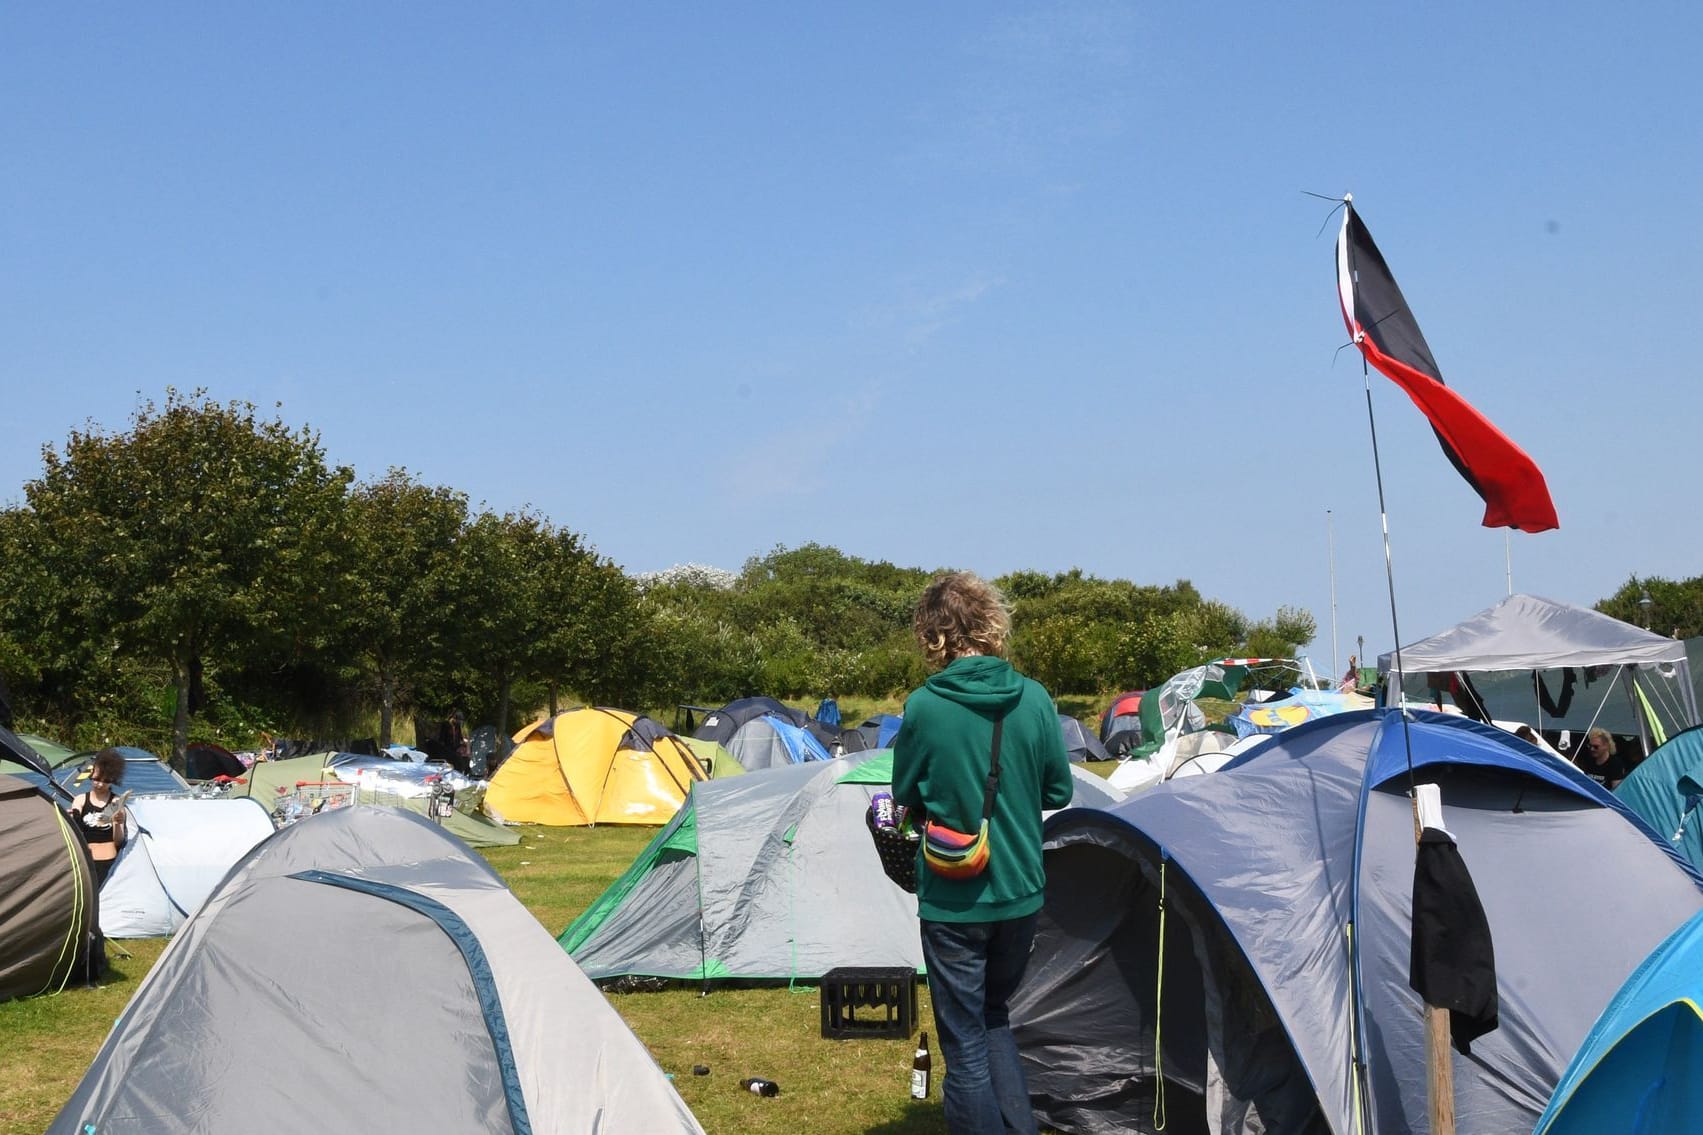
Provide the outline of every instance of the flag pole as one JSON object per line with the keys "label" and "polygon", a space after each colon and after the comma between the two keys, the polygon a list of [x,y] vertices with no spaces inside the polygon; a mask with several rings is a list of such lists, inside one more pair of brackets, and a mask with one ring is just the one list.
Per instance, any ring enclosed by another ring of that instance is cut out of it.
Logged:
{"label": "flag pole", "polygon": [[[1447,1008],[1424,1002],[1424,1017],[1427,1060],[1427,1080],[1430,1135],[1455,1135],[1454,1098],[1450,1012]],[[1394,692],[1403,729],[1416,851],[1422,834],[1419,800],[1415,782],[1407,714],[1403,706],[1400,679],[1405,677],[1401,657],[1401,646],[1393,574],[1393,561],[1368,367],[1363,359],[1366,401],[1377,485],[1394,648],[1395,671],[1398,677]]]}
{"label": "flag pole", "polygon": [[[1403,705],[1402,682],[1405,678],[1393,572],[1393,562],[1386,501],[1373,405],[1369,366],[1364,349],[1365,332],[1356,323],[1351,325],[1356,347],[1361,348],[1366,403],[1375,470],[1391,621],[1396,681],[1392,690],[1386,682],[1386,691],[1392,694],[1402,727],[1417,857],[1422,833],[1419,796],[1414,771],[1408,713]],[[1429,1135],[1456,1135],[1449,1009],[1426,1002],[1422,1003],[1426,1038]],[[1352,213],[1352,194],[1344,196],[1344,205]],[[1345,309],[1345,315],[1352,315],[1352,309]],[[1346,260],[1339,268],[1347,267]]]}
{"label": "flag pole", "polygon": [[1339,661],[1336,582],[1334,551],[1334,528],[1332,510],[1327,509],[1327,538],[1329,554],[1330,604],[1331,619],[1332,655],[1332,679],[1340,682],[1338,675],[1342,673]]}

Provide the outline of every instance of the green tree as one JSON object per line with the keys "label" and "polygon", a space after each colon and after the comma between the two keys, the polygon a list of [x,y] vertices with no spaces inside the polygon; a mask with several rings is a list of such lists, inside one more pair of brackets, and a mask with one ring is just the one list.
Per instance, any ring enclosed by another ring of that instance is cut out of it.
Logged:
{"label": "green tree", "polygon": [[349,554],[347,561],[349,601],[343,629],[343,653],[359,670],[363,691],[380,709],[380,744],[391,744],[395,714],[417,707],[417,692],[445,656],[451,631],[448,618],[451,576],[467,519],[467,500],[459,491],[422,484],[403,469],[391,469],[383,479],[357,486],[348,497]]}
{"label": "green tree", "polygon": [[173,691],[171,753],[180,766],[204,665],[225,655],[255,650],[285,652],[317,649],[341,617],[337,566],[343,558],[343,504],[350,471],[328,466],[316,433],[260,416],[247,402],[216,403],[199,390],[186,396],[169,389],[163,406],[149,401],[133,414],[128,431],[112,432],[92,423],[71,432],[62,450],[43,447],[44,474],[24,487],[33,530],[26,539],[48,577],[56,581],[49,600],[62,659],[94,644],[165,665]]}
{"label": "green tree", "polygon": [[490,697],[499,734],[513,732],[512,705],[515,683],[527,676],[534,644],[543,623],[538,601],[541,593],[539,548],[546,541],[548,522],[536,513],[526,510],[501,515],[483,511],[468,524],[448,579],[448,613],[455,629],[451,647],[463,668],[453,687],[437,689],[438,709],[449,710],[467,702],[466,681],[475,679]]}
{"label": "green tree", "polygon": [[1302,647],[1310,643],[1316,635],[1316,622],[1309,612],[1296,608],[1281,606],[1272,618],[1256,622],[1249,627],[1245,636],[1245,650],[1248,656],[1293,658]]}
{"label": "green tree", "polygon": [[526,675],[548,685],[550,713],[556,713],[561,689],[571,689],[592,704],[631,705],[644,684],[644,629],[636,585],[615,565],[597,554],[578,534],[560,528],[542,530],[532,548],[540,558],[534,578],[540,622],[526,661]]}
{"label": "green tree", "polygon": [[1683,639],[1703,634],[1703,576],[1676,581],[1657,576],[1633,576],[1615,592],[1595,605],[1597,610],[1628,623],[1649,629],[1655,633]]}
{"label": "green tree", "polygon": [[1113,628],[1105,624],[1093,623],[1079,615],[1054,615],[1035,622],[1025,622],[1014,633],[1011,653],[1015,664],[1055,696],[1096,692],[1104,683],[1102,679],[1115,638]]}

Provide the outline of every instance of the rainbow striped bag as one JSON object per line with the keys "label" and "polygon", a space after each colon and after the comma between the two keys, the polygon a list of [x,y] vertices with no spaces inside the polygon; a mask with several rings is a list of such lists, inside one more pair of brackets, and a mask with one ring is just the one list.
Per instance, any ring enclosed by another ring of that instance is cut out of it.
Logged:
{"label": "rainbow striped bag", "polygon": [[971,834],[963,833],[929,819],[924,828],[922,846],[924,863],[934,873],[945,878],[962,880],[976,877],[985,870],[991,856],[989,823],[999,783],[999,754],[1003,723],[1002,719],[994,723],[990,769],[985,785],[983,814],[978,832]]}

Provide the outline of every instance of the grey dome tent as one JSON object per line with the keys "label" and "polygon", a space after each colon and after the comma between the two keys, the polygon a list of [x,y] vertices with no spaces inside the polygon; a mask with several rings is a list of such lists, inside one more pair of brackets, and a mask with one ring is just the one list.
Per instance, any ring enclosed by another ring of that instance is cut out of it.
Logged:
{"label": "grey dome tent", "polygon": [[795,725],[785,718],[774,714],[763,714],[746,721],[723,743],[727,751],[746,771],[755,771],[800,763],[833,760],[833,755],[817,736],[805,727]]}
{"label": "grey dome tent", "polygon": [[79,832],[43,789],[15,776],[0,774],[0,1001],[63,989],[74,978],[88,978],[90,931],[95,925],[97,900],[88,850]]}
{"label": "grey dome tent", "polygon": [[1059,721],[1068,757],[1072,762],[1095,761],[1109,761],[1114,759],[1103,743],[1076,718],[1063,713],[1058,713]]}
{"label": "grey dome tent", "polygon": [[[635,975],[683,980],[814,980],[839,966],[919,968],[922,962],[915,898],[891,883],[881,869],[864,820],[874,793],[891,785],[891,750],[871,750],[842,758],[772,768],[731,779],[694,783],[683,807],[634,862],[558,939],[594,981]],[[1109,806],[1122,796],[1095,775],[1074,767],[1077,805]]]}
{"label": "grey dome tent", "polygon": [[714,741],[726,747],[733,736],[747,722],[764,715],[773,715],[799,728],[805,728],[808,717],[804,712],[765,696],[752,696],[734,700],[721,708],[709,712],[693,732],[695,738]]}
{"label": "grey dome tent", "polygon": [[397,809],[357,806],[323,813],[282,830],[247,854],[177,934],[123,1012],[49,1132],[327,1132],[702,1132],[641,1043],[482,859],[423,817]]}
{"label": "grey dome tent", "polygon": [[1164,783],[1107,811],[1065,810],[1045,825],[1047,896],[1028,973],[1012,1010],[1035,1110],[1051,1125],[1077,1133],[1151,1131],[1161,1066],[1169,1133],[1403,1132],[1426,1113],[1425,1047],[1418,999],[1408,986],[1414,843],[1404,736],[1411,738],[1415,780],[1440,784],[1445,822],[1473,876],[1494,940],[1501,1023],[1454,1060],[1456,1112],[1463,1132],[1529,1131],[1570,1059],[1613,993],[1653,947],[1703,905],[1703,879],[1615,799],[1573,768],[1492,727],[1442,713],[1369,710],[1318,719],[1276,736],[1213,775]]}

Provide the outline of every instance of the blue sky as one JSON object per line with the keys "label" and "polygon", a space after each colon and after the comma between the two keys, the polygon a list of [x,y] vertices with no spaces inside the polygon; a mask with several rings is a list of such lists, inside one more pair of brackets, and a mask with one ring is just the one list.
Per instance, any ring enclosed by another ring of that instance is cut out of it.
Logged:
{"label": "blue sky", "polygon": [[[1689,333],[1703,288],[1697,62],[1703,19],[1696,5],[656,4],[77,5],[17,2],[0,11],[0,328],[7,408],[0,501],[18,501],[47,444],[89,419],[113,428],[169,385],[252,401],[319,430],[331,457],[373,477],[398,464],[501,511],[530,504],[634,572],[692,560],[737,569],[747,557],[813,540],[908,566],[1084,571],[1156,584],[1184,578],[1257,618],[1292,604],[1318,617],[1314,658],[1332,657],[1328,530],[1334,529],[1339,653],[1391,643],[1364,389],[1335,301],[1329,204],[1302,194],[1353,192],[1450,381],[1532,455],[1547,474],[1563,528],[1510,541],[1515,588],[1589,604],[1635,573],[1687,577],[1703,571],[1690,453],[1701,414]],[[1420,638],[1505,594],[1504,544],[1400,391],[1372,376],[1404,639]]]}

